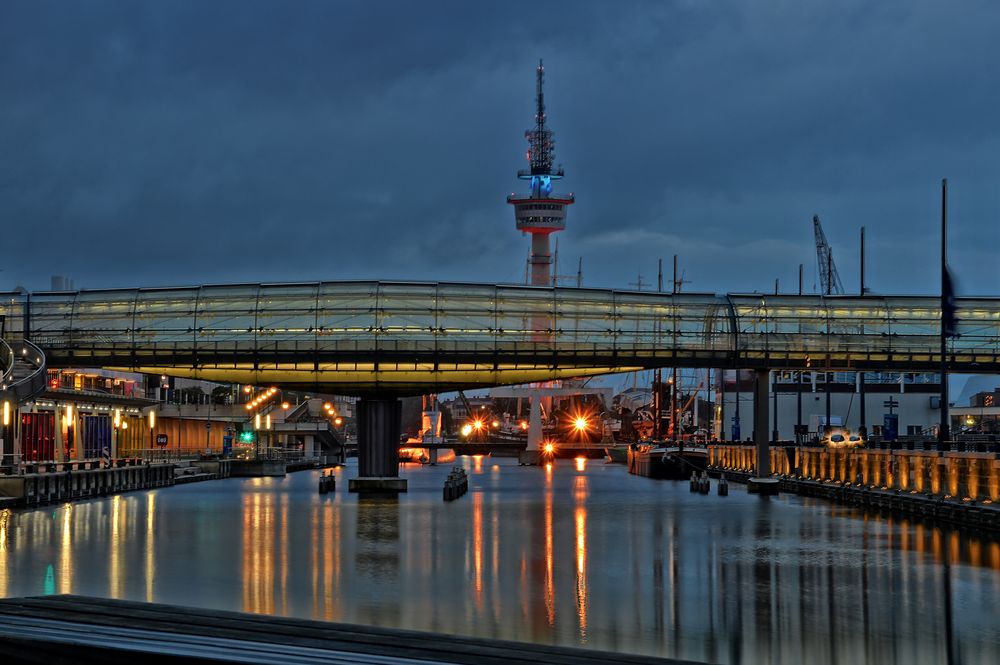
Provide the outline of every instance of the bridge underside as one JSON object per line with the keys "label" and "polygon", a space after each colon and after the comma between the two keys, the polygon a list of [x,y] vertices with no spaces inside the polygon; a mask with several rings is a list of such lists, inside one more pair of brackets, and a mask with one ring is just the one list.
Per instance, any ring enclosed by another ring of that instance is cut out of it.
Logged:
{"label": "bridge underside", "polygon": [[[99,352],[50,353],[50,366],[75,367],[86,366],[233,383],[273,385],[285,388],[359,395],[388,393],[404,395],[461,390],[661,368],[762,369],[766,370],[938,372],[940,368],[940,354],[833,354],[819,357],[801,354],[751,353],[740,354],[683,352],[675,353],[668,349],[625,354],[580,354],[578,350],[568,349],[562,353],[505,355],[505,362],[494,362],[495,354],[485,357],[465,354],[461,356],[433,355],[423,358],[415,353],[382,353],[378,362],[363,362],[350,358],[296,359],[294,354],[279,357],[259,355],[257,362],[240,362],[233,356],[224,358],[170,354],[143,358],[147,364],[128,364],[133,359]],[[1000,373],[1000,358],[993,355],[967,354],[948,354],[948,364],[952,371],[967,373]]]}

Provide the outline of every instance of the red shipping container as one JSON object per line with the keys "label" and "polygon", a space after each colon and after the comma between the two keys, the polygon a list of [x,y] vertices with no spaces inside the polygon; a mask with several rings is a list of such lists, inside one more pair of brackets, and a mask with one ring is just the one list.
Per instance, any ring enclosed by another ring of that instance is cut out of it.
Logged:
{"label": "red shipping container", "polygon": [[55,419],[53,413],[39,412],[41,413],[22,413],[21,432],[21,448],[23,461],[28,462],[50,461],[55,459]]}

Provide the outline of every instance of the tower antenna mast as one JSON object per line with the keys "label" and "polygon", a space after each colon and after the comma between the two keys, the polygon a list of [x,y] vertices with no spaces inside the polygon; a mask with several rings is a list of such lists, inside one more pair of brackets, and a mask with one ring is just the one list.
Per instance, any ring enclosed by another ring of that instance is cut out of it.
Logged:
{"label": "tower antenna mast", "polygon": [[510,194],[506,201],[514,207],[517,229],[531,235],[530,272],[530,284],[536,286],[550,286],[554,279],[552,272],[553,257],[551,253],[549,235],[565,228],[566,207],[574,203],[573,195],[553,194],[552,181],[562,178],[564,173],[561,167],[554,169],[554,135],[547,125],[544,97],[544,67],[540,59],[536,71],[536,105],[534,126],[524,133],[529,145],[527,153],[529,168],[518,171],[518,178],[531,182],[528,194]]}

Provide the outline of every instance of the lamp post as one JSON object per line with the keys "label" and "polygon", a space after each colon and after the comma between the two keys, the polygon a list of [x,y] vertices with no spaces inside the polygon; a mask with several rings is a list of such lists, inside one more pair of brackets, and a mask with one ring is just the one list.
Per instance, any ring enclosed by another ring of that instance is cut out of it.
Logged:
{"label": "lamp post", "polygon": [[66,439],[64,445],[64,453],[63,460],[68,462],[71,457],[75,458],[75,445],[73,424],[74,420],[73,404],[69,403],[65,406],[64,415],[64,421],[66,425]]}
{"label": "lamp post", "polygon": [[[0,457],[5,457],[6,444],[9,434],[10,416],[11,406],[10,401],[6,400],[3,402],[2,423],[2,430],[0,430]],[[15,463],[14,449],[12,445],[11,452],[11,466],[13,467]]]}
{"label": "lamp post", "polygon": [[255,455],[258,460],[260,456],[260,440],[261,418],[259,411],[255,413],[254,422]]}
{"label": "lamp post", "polygon": [[270,413],[268,413],[265,418],[265,425],[267,432],[267,444],[268,452],[270,455],[270,451],[273,447],[272,441],[271,439],[272,421]]}
{"label": "lamp post", "polygon": [[148,413],[148,420],[150,437],[149,442],[150,449],[151,451],[155,450],[154,427],[155,429],[155,412],[151,409]]}

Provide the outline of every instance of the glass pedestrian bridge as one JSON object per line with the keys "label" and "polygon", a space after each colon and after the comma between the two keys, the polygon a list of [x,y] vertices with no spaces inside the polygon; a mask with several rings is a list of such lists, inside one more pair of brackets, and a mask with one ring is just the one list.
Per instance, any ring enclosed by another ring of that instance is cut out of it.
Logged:
{"label": "glass pedestrian bridge", "polygon": [[[774,369],[928,371],[939,370],[939,298],[910,296],[811,296],[740,294],[667,293],[476,284],[343,281],[294,284],[261,284],[3,294],[0,309],[6,339],[26,338],[43,349],[49,367],[103,367],[220,381],[277,385],[352,394],[405,394],[520,383],[669,366]],[[959,338],[948,341],[948,360],[953,371],[1000,373],[1000,298],[959,299]]]}

